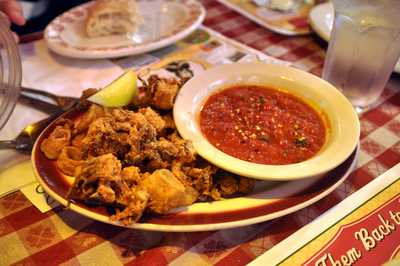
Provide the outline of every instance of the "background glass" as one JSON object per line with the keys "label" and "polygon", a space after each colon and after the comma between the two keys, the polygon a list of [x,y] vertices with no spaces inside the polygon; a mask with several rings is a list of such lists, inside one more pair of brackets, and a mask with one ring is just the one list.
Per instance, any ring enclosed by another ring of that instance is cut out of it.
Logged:
{"label": "background glass", "polygon": [[359,113],[371,107],[381,94],[389,78],[400,55],[400,0],[332,0],[335,11],[335,16],[333,29],[324,66],[322,77],[341,90],[352,103]]}
{"label": "background glass", "polygon": [[9,29],[9,23],[5,15],[0,12],[0,130],[4,127],[16,104],[19,94],[21,82],[21,63],[18,48],[12,34]]}

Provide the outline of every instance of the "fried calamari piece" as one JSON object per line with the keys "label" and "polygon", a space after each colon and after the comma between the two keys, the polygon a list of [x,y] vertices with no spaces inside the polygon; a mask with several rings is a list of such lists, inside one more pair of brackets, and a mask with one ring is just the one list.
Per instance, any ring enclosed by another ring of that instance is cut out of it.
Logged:
{"label": "fried calamari piece", "polygon": [[252,192],[254,189],[255,184],[256,180],[254,179],[241,176],[239,176],[239,180],[238,189],[239,192],[245,194]]}
{"label": "fried calamari piece", "polygon": [[128,139],[128,143],[130,147],[129,153],[126,153],[124,158],[127,163],[131,165],[137,165],[144,161],[146,158],[150,158],[154,157],[151,150],[144,152],[144,147],[146,144],[156,140],[156,131],[154,127],[147,122],[142,124],[138,127],[132,127],[129,133]]}
{"label": "fried calamari piece", "polygon": [[[123,131],[130,132],[133,127],[136,131],[140,131],[140,137],[142,137],[146,140],[150,139],[151,140],[155,139],[157,131],[156,130],[152,123],[151,124],[145,115],[141,113],[128,110],[120,109],[113,109],[107,113],[107,117],[113,121],[114,127],[117,131]],[[158,115],[156,112],[154,115]]]}
{"label": "fried calamari piece", "polygon": [[255,180],[235,175],[221,170],[205,161],[197,162],[198,165],[194,166],[193,164],[186,165],[180,161],[175,161],[172,163],[171,170],[178,180],[186,187],[192,187],[199,192],[199,201],[216,200],[221,200],[225,197],[233,196],[237,193],[241,193],[245,194],[251,192],[254,188]]}
{"label": "fried calamari piece", "polygon": [[40,148],[41,150],[45,155],[48,159],[57,159],[63,148],[70,145],[71,139],[71,128],[68,122],[63,125],[59,125],[55,127],[55,128],[51,133],[48,138],[45,139],[41,144]]}
{"label": "fried calamari piece", "polygon": [[157,108],[164,110],[169,110],[173,108],[173,104],[177,93],[180,87],[180,85],[176,80],[172,79],[159,79],[159,78],[154,81],[155,92],[152,99],[152,105]]}
{"label": "fried calamari piece", "polygon": [[170,78],[162,78],[155,75],[151,75],[148,80],[143,86],[139,88],[140,91],[144,91],[144,96],[137,99],[138,103],[143,106],[150,105],[158,109],[165,110],[171,110],[173,107],[174,100],[179,89],[181,85],[177,80]]}
{"label": "fried calamari piece", "polygon": [[116,201],[116,197],[117,197],[116,193],[111,187],[106,185],[102,183],[99,184],[95,193],[94,194],[90,196],[90,200],[100,201],[106,204],[112,204]]}
{"label": "fried calamari piece", "polygon": [[128,186],[131,187],[140,184],[142,180],[140,168],[134,166],[130,166],[122,169],[121,176],[122,180],[127,183]]}
{"label": "fried calamari piece", "polygon": [[132,115],[134,124],[129,133],[128,142],[130,146],[130,151],[124,156],[125,162],[129,165],[138,165],[147,159],[148,163],[148,171],[153,171],[160,168],[167,168],[172,160],[179,154],[179,148],[175,147],[175,145],[168,140],[163,138],[157,139],[158,135],[157,132],[161,132],[164,128],[165,124],[161,116],[151,109],[147,108],[145,109],[140,109],[139,112]]}
{"label": "fried calamari piece", "polygon": [[166,169],[160,169],[155,171],[149,176],[143,180],[142,184],[144,189],[149,193],[150,197],[148,205],[149,210],[156,213],[166,213],[172,209],[177,207],[190,205],[197,200],[198,193],[193,189],[187,188],[174,176],[172,172]]}
{"label": "fried calamari piece", "polygon": [[220,177],[217,182],[217,189],[220,193],[222,197],[226,197],[232,195],[237,192],[238,192],[238,182],[233,176],[229,175],[225,175],[221,177]]}
{"label": "fried calamari piece", "polygon": [[[131,146],[131,150],[125,157],[125,161],[128,165],[132,165],[141,166],[141,169],[150,172],[152,172],[158,169],[163,169],[165,168],[170,169],[171,165],[174,160],[181,161],[188,161],[189,153],[187,148],[188,142],[183,140],[175,143],[165,138],[161,137],[157,140],[151,141],[147,143],[141,143],[137,145],[138,149],[133,149],[133,145]],[[190,155],[190,161],[193,161],[195,157],[191,152]]]}
{"label": "fried calamari piece", "polygon": [[215,183],[212,189],[211,198],[215,200],[220,200],[224,198],[233,196],[238,193],[246,194],[251,192],[254,189],[255,181],[256,180],[236,175],[223,171],[218,171],[220,172],[215,176]]}
{"label": "fried calamari piece", "polygon": [[148,143],[148,142],[156,140],[157,135],[157,131],[155,127],[147,120],[145,116],[139,113],[133,113],[132,118],[133,116],[133,122],[134,128],[133,126],[130,132],[130,137],[133,137],[132,134],[137,134],[136,138],[140,138],[139,141],[141,143]]}
{"label": "fried calamari piece", "polygon": [[[169,168],[173,159],[175,159],[178,153],[177,147],[172,143],[165,139],[161,138],[160,140],[141,144],[138,149],[133,152],[133,149],[126,157],[126,161],[130,163],[127,164],[139,165],[143,166],[142,167],[145,171],[152,172],[158,169]],[[141,165],[143,162],[146,161],[145,165]],[[134,155],[136,157],[129,157]]]}
{"label": "fried calamari piece", "polygon": [[86,134],[82,134],[84,133],[77,135],[74,137],[73,136],[72,143],[71,141],[72,146],[79,148],[81,148],[83,144],[83,139],[85,138]]}
{"label": "fried calamari piece", "polygon": [[186,175],[190,178],[192,185],[193,188],[197,190],[200,194],[200,200],[207,200],[213,187],[213,175],[216,173],[217,169],[214,165],[209,165],[204,168],[186,167],[183,168]]}
{"label": "fried calamari piece", "polygon": [[180,137],[177,133],[174,133],[170,135],[169,134],[168,138],[178,149],[178,157],[177,155],[178,160],[184,163],[190,163],[195,161],[196,159],[196,152],[191,141],[185,140]]}
{"label": "fried calamari piece", "polygon": [[164,138],[160,138],[160,140],[151,142],[145,145],[144,148],[144,152],[149,151],[153,151],[153,153],[157,153],[160,159],[166,161],[171,162],[178,157],[179,153],[179,147],[178,147],[173,143]]}
{"label": "fried calamari piece", "polygon": [[132,168],[125,171],[121,170],[121,163],[113,154],[106,154],[101,156],[93,158],[83,162],[77,169],[76,173],[77,175],[73,185],[69,193],[69,199],[82,200],[89,203],[103,204],[116,207],[117,212],[111,219],[120,220],[126,224],[137,221],[141,216],[147,205],[148,197],[148,193],[139,186],[135,187],[130,187],[124,178],[128,176],[132,177]]}
{"label": "fried calamari piece", "polygon": [[[110,154],[106,154],[101,156],[92,158],[82,162],[80,166],[76,168],[75,174],[76,176],[72,187],[69,193],[69,197],[73,199],[87,200],[94,197],[98,187],[102,184],[112,181],[116,181],[120,179],[121,167],[121,163],[114,155]],[[103,199],[99,198],[100,202]]]}
{"label": "fried calamari piece", "polygon": [[131,191],[128,204],[122,209],[117,208],[115,215],[111,216],[111,220],[117,221],[121,221],[125,225],[129,225],[134,222],[137,222],[141,217],[148,203],[149,198],[149,194],[147,191],[140,188],[132,188]]}
{"label": "fried calamari piece", "polygon": [[130,148],[128,141],[129,133],[121,130],[117,131],[113,128],[118,128],[117,122],[116,124],[111,117],[102,117],[97,119],[91,123],[86,136],[82,141],[82,146],[85,157],[90,156],[94,156],[94,157],[105,154],[111,153],[119,157],[125,156],[123,155],[128,152]]}
{"label": "fried calamari piece", "polygon": [[164,119],[165,125],[165,129],[168,130],[175,130],[176,128],[176,127],[175,123],[171,114],[167,114],[167,115],[162,116],[163,121]]}
{"label": "fried calamari piece", "polygon": [[[134,123],[138,123],[136,122],[135,122],[135,118],[131,116],[136,112],[134,112],[130,111],[119,108],[112,108],[107,110],[106,115],[108,117],[114,119],[114,121],[119,122],[130,122],[131,120],[133,121],[129,124]],[[138,121],[140,121],[139,119]]]}
{"label": "fried calamari piece", "polygon": [[99,89],[91,88],[88,89],[85,89],[82,93],[79,103],[78,108],[85,109],[89,108],[93,103],[86,99],[93,95],[99,91]]}
{"label": "fried calamari piece", "polygon": [[82,153],[80,149],[76,147],[71,146],[67,146],[62,149],[62,150],[56,162],[56,163],[58,167],[63,173],[67,175],[72,176],[75,174],[75,169],[81,165],[82,163]]}
{"label": "fried calamari piece", "polygon": [[179,161],[174,161],[171,168],[172,173],[178,178],[185,187],[191,187],[199,192],[199,200],[203,201],[208,199],[210,195],[211,191],[213,187],[213,177],[217,170],[216,166],[206,163],[203,168],[199,168],[192,166],[184,166],[183,162]]}
{"label": "fried calamari piece", "polygon": [[91,104],[89,108],[75,123],[73,133],[75,135],[77,135],[87,130],[92,122],[99,118],[104,116],[105,114],[105,109],[102,107],[98,105],[94,104]]}
{"label": "fried calamari piece", "polygon": [[[146,163],[145,163],[143,167],[146,171],[151,172],[152,172],[158,169],[165,169],[170,167],[170,162],[166,161],[163,161],[157,152],[152,151],[148,151],[144,153],[147,154],[151,154],[152,159],[151,159]],[[145,157],[149,157],[151,156],[147,156]]]}
{"label": "fried calamari piece", "polygon": [[193,185],[191,180],[182,169],[183,165],[183,162],[178,161],[174,160],[171,166],[171,171],[178,180],[186,187],[190,186],[191,187]]}
{"label": "fried calamari piece", "polygon": [[155,128],[157,133],[160,133],[165,127],[165,122],[161,116],[149,107],[145,108],[142,108],[137,111],[142,114],[143,114],[149,123]]}

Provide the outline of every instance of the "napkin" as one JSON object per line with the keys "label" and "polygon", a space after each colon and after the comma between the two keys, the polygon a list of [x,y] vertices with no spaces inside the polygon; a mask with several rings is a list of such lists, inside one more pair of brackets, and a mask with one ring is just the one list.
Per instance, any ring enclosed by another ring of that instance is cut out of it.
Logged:
{"label": "napkin", "polygon": [[[79,97],[84,89],[89,88],[101,88],[123,73],[123,70],[109,60],[84,60],[67,58],[55,54],[49,51],[44,41],[40,40],[35,42],[19,45],[22,67],[22,85],[28,87],[39,89],[62,95]],[[27,165],[20,163],[25,162],[29,165],[30,156],[21,154],[13,150],[0,150],[0,196],[32,183],[33,172]],[[6,140],[15,138],[26,125],[44,118],[48,115],[32,108],[21,104],[17,104],[15,109],[9,120],[5,126],[0,132],[0,139]]]}
{"label": "napkin", "polygon": [[27,87],[35,88],[62,95],[79,97],[83,89],[90,88],[100,88],[106,85],[123,73],[122,69],[114,64],[109,60],[102,59],[96,60],[90,60],[76,59],[60,56],[48,50],[44,40],[20,45],[20,50],[22,61],[23,77],[22,84]]}

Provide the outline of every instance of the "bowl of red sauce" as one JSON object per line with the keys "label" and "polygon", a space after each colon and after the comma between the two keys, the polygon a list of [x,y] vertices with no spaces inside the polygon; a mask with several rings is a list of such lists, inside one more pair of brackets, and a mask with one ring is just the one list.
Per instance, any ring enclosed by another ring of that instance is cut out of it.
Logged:
{"label": "bowl of red sauce", "polygon": [[286,66],[261,63],[236,63],[212,68],[194,77],[182,87],[176,99],[174,109],[174,119],[178,130],[183,138],[192,140],[194,146],[199,155],[214,164],[230,172],[249,177],[267,180],[291,180],[319,176],[335,168],[349,157],[358,144],[360,129],[358,117],[349,101],[337,89],[327,82],[309,73]]}

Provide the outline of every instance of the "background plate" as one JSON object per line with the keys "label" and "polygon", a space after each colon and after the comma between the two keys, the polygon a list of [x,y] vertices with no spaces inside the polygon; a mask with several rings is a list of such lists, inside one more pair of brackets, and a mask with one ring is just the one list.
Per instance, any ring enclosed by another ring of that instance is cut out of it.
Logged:
{"label": "background plate", "polygon": [[143,21],[136,32],[132,34],[122,35],[115,35],[103,37],[91,38],[87,37],[84,31],[84,25],[87,15],[88,9],[94,2],[87,3],[76,7],[66,12],[55,19],[46,27],[44,37],[50,49],[57,53],[66,56],[78,58],[112,58],[143,53],[158,49],[174,43],[190,34],[201,24],[205,16],[205,10],[199,2],[194,0],[181,0],[159,1],[137,0],[138,9]]}
{"label": "background plate", "polygon": [[299,6],[292,12],[283,12],[274,10],[264,7],[259,7],[254,4],[252,0],[217,0],[220,2],[234,10],[242,15],[264,27],[274,32],[285,35],[292,36],[308,34],[312,31],[308,23],[308,14],[312,6],[313,5],[307,4],[303,1],[299,1]]}

